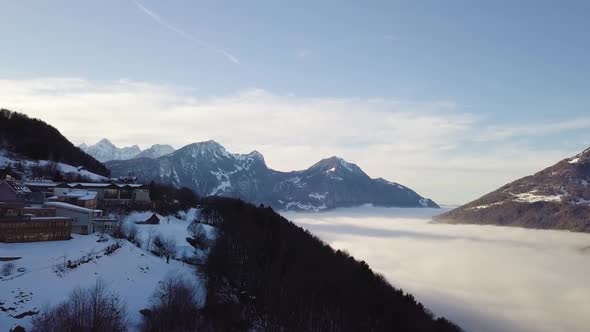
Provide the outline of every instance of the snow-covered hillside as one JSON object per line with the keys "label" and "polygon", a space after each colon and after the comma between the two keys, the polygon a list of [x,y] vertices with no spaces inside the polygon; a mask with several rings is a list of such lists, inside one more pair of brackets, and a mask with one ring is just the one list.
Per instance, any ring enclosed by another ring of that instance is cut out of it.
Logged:
{"label": "snow-covered hillside", "polygon": [[34,179],[33,170],[36,167],[46,167],[50,165],[55,165],[57,170],[64,176],[69,175],[76,177],[80,176],[88,180],[96,182],[107,181],[108,178],[91,172],[81,167],[74,166],[63,163],[44,160],[31,160],[6,151],[7,150],[0,150],[0,168],[11,167],[14,171],[24,173],[26,179]]}
{"label": "snow-covered hillside", "polygon": [[[199,299],[200,305],[204,304],[206,293],[205,285],[195,272],[196,267],[174,260],[167,264],[165,259],[153,255],[144,248],[146,240],[150,233],[175,238],[178,250],[177,258],[181,258],[183,254],[194,254],[195,250],[186,243],[187,227],[199,211],[193,209],[186,213],[179,213],[180,219],[173,216],[159,216],[162,222],[158,225],[136,225],[143,249],[125,241],[119,241],[123,246],[108,256],[103,250],[117,242],[109,237],[107,242],[98,242],[98,235],[73,235],[73,240],[65,241],[25,243],[0,243],[0,259],[11,257],[20,257],[12,262],[15,266],[14,273],[8,277],[2,276],[0,280],[0,331],[7,331],[15,325],[20,325],[26,328],[30,326],[32,314],[42,311],[44,307],[54,305],[64,300],[75,287],[88,287],[94,284],[97,278],[102,278],[110,289],[119,295],[126,304],[132,331],[141,319],[139,310],[148,307],[150,297],[160,281],[171,275],[182,276],[194,282]],[[62,272],[56,267],[68,260],[74,261],[86,256],[94,259],[73,269],[66,269]],[[146,220],[153,213],[143,212],[130,214],[125,220],[128,224]],[[215,230],[212,226],[202,225],[210,239],[215,238]],[[206,255],[203,251],[196,255]]]}

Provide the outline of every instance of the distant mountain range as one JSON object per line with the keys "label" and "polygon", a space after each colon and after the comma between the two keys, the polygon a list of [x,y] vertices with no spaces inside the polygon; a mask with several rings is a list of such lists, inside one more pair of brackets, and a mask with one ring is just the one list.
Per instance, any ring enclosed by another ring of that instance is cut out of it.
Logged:
{"label": "distant mountain range", "polygon": [[533,175],[522,178],[504,186],[474,201],[436,217],[439,221],[455,223],[465,223],[488,224],[517,226],[546,229],[560,229],[585,232],[590,232],[590,148],[581,153],[566,159]]}
{"label": "distant mountain range", "polygon": [[227,152],[223,146],[212,140],[188,145],[165,155],[153,158],[136,158],[124,160],[113,160],[106,163],[113,176],[135,175],[145,182],[153,181],[188,187],[204,196],[216,195],[240,198],[248,201],[272,206],[279,209],[318,211],[330,208],[371,204],[378,206],[417,207],[439,207],[436,203],[399,184],[381,179],[372,179],[356,165],[337,157],[323,159],[306,170],[287,172],[281,172],[268,168],[262,155],[256,151],[246,154],[234,154]]}
{"label": "distant mountain range", "polygon": [[135,145],[128,147],[119,148],[107,139],[105,137],[96,144],[89,146],[83,143],[78,147],[99,161],[103,162],[113,160],[126,160],[136,158],[157,158],[175,151],[173,147],[169,145],[164,145],[156,144],[147,149],[142,151],[139,146]]}

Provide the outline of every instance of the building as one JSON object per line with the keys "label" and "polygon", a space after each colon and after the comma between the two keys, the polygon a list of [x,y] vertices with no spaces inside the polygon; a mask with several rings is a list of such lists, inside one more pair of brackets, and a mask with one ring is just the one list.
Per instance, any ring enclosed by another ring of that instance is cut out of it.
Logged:
{"label": "building", "polygon": [[87,235],[96,232],[105,232],[110,233],[118,224],[118,219],[103,216],[103,210],[91,209],[63,202],[46,202],[43,206],[57,209],[56,210],[56,214],[60,216],[72,218],[72,232],[74,233]]}
{"label": "building", "polygon": [[93,220],[96,218],[102,217],[102,210],[91,209],[63,202],[45,202],[44,207],[56,208],[56,216],[68,217],[72,219],[72,232],[79,234],[90,234],[94,232],[94,227]]}
{"label": "building", "polygon": [[66,189],[64,190],[58,190],[54,191],[54,195],[47,198],[50,201],[57,201],[64,202],[75,205],[91,209],[97,209],[97,191],[90,191],[86,189]]}
{"label": "building", "polygon": [[[0,242],[28,242],[58,240],[69,240],[71,236],[72,222],[71,218],[56,216],[56,210],[44,208],[36,211],[30,208],[26,208],[23,203],[12,203],[0,202]],[[40,215],[32,214],[39,211]]]}
{"label": "building", "polygon": [[[43,192],[49,197],[57,196],[60,201],[59,197],[64,197],[76,190],[96,193],[96,207],[103,208],[126,206],[143,206],[148,207],[151,203],[149,187],[143,184],[131,183],[67,183],[45,182],[28,182],[24,183],[33,191],[38,192]],[[72,204],[86,206],[79,202],[68,201]]]}
{"label": "building", "polygon": [[32,193],[30,189],[26,185],[19,181],[13,180],[0,180],[0,202],[21,202],[30,199]]}

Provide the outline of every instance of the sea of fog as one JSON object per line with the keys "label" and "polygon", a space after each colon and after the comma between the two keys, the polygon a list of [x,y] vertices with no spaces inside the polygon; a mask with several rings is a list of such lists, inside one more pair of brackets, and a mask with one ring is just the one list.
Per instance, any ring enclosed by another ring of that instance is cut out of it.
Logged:
{"label": "sea of fog", "polygon": [[513,331],[531,332],[535,331],[563,331],[590,332],[590,234],[493,226],[436,224],[431,221],[431,217],[447,210],[361,207],[340,209],[322,213],[306,213],[284,212],[284,216],[315,234],[335,248],[346,250],[358,259],[366,261],[375,271],[384,275],[396,287],[411,293],[436,314],[447,317],[468,331],[494,332]]}

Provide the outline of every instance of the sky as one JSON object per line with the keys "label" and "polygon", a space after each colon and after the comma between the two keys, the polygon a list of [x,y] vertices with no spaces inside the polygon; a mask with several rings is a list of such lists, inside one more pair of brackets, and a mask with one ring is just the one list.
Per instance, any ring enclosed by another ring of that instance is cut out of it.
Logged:
{"label": "sky", "polygon": [[119,146],[167,143],[177,148],[192,142],[214,139],[233,152],[261,151],[270,167],[281,170],[303,169],[324,157],[336,155],[359,165],[371,176],[399,182],[442,204],[463,204],[510,181],[539,170],[590,146],[590,33],[590,3],[586,1],[372,1],[132,1],[0,1],[0,106],[41,118],[59,129],[71,142],[93,144],[105,136]]}

